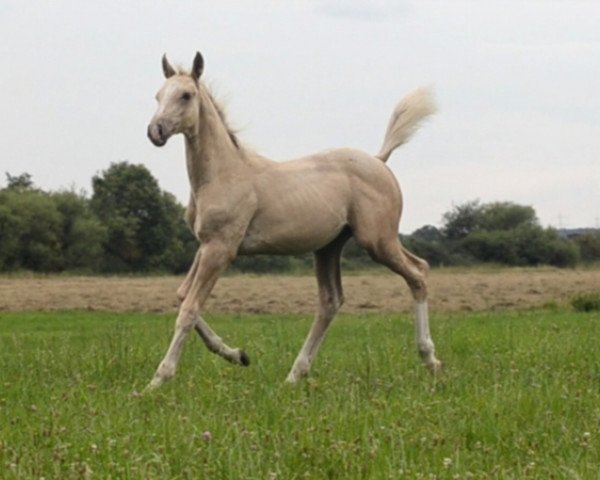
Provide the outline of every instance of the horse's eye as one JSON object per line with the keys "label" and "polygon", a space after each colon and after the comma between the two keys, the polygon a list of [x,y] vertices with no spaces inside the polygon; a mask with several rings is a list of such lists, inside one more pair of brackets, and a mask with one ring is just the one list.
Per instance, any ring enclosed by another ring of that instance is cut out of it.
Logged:
{"label": "horse's eye", "polygon": [[191,94],[188,92],[186,92],[182,94],[181,98],[182,100],[187,102],[188,101],[191,99]]}

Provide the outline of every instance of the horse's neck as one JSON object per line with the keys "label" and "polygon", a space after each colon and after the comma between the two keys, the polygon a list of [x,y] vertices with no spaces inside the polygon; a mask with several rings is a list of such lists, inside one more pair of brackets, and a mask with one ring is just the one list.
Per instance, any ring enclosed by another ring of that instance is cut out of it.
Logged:
{"label": "horse's neck", "polygon": [[233,143],[226,128],[223,124],[218,114],[212,105],[208,104],[201,111],[197,129],[193,134],[185,136],[186,161],[191,190],[195,192],[204,185],[215,181],[220,177],[239,171],[243,171],[247,166],[244,160],[244,152]]}

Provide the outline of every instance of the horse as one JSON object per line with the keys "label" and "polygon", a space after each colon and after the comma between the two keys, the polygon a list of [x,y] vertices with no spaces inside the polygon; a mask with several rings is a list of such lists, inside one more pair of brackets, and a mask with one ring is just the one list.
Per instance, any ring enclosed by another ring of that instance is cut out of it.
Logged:
{"label": "horse", "polygon": [[229,125],[223,110],[200,78],[204,69],[204,57],[197,51],[190,71],[173,67],[164,54],[161,61],[165,82],[156,95],[157,109],[147,129],[148,138],[157,147],[164,146],[172,135],[183,134],[190,191],[185,220],[199,242],[199,247],[189,271],[177,292],[180,305],[171,342],[148,387],[152,390],[174,376],[186,337],[194,328],[210,351],[237,365],[249,366],[249,356],[242,349],[229,347],[211,328],[201,316],[200,311],[217,281],[237,255],[313,253],[318,289],[318,308],[308,335],[285,380],[292,384],[307,375],[328,327],[344,301],[341,279],[340,258],[345,243],[352,237],[377,262],[386,266],[405,279],[414,300],[414,317],[417,349],[426,366],[434,373],[441,368],[429,330],[427,294],[427,262],[408,251],[399,241],[398,230],[402,209],[402,197],[398,182],[386,163],[392,152],[412,136],[425,118],[436,111],[432,96],[428,89],[417,89],[401,100],[393,111],[380,151],[374,156],[353,148],[337,148],[282,162],[273,161],[244,146]]}

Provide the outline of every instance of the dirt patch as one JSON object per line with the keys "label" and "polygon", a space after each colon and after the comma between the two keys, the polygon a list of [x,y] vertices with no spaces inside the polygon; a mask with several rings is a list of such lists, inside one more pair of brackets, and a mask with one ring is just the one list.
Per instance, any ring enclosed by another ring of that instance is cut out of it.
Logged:
{"label": "dirt patch", "polygon": [[[564,305],[576,293],[600,289],[600,270],[574,270],[528,269],[522,270],[502,270],[498,272],[435,270],[430,274],[430,304],[433,311],[474,311],[538,307],[548,304]],[[43,310],[90,310],[113,311],[176,312],[178,305],[175,293],[183,277],[62,277],[50,276],[29,278],[13,277],[0,277],[0,311]],[[204,308],[210,313],[312,313],[316,307],[317,291],[314,276],[237,275],[221,278]],[[387,273],[346,275],[343,280],[346,301],[341,311],[350,313],[410,311],[411,307],[410,291],[399,277]]]}

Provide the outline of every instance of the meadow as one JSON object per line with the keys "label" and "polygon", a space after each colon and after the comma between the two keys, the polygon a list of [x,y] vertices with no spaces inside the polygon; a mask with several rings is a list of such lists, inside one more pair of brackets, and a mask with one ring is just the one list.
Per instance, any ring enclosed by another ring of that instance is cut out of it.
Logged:
{"label": "meadow", "polygon": [[160,361],[172,333],[173,316],[160,313],[60,312],[0,312],[0,479],[357,479],[600,478],[600,312],[580,313],[556,305],[552,308],[493,312],[432,313],[432,332],[446,369],[434,379],[421,364],[415,352],[411,317],[406,314],[347,314],[337,317],[306,381],[294,386],[282,383],[312,321],[307,315],[206,315],[207,319],[229,344],[244,347],[253,361],[248,368],[236,367],[209,353],[197,338],[189,338],[176,378],[158,391],[139,396]]}

